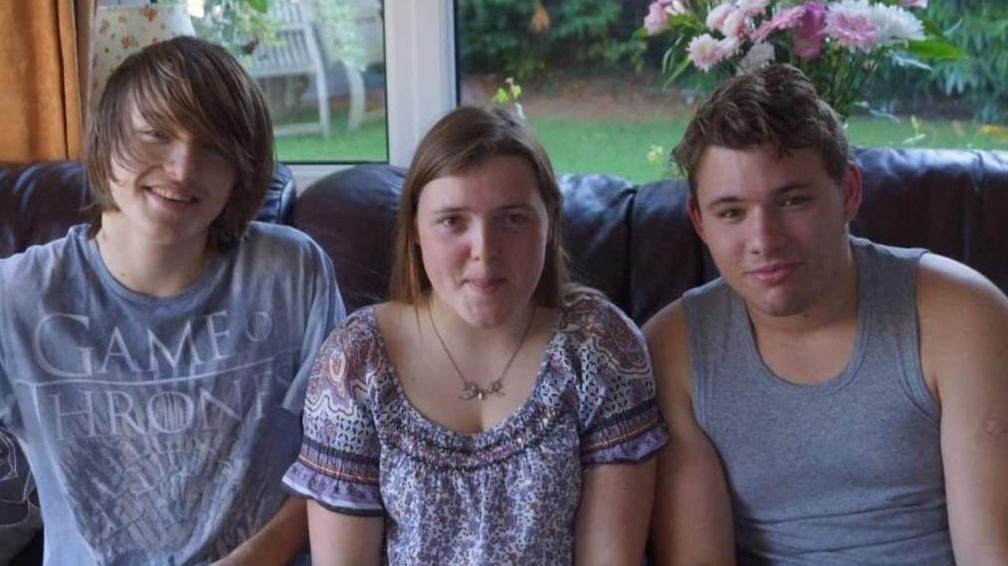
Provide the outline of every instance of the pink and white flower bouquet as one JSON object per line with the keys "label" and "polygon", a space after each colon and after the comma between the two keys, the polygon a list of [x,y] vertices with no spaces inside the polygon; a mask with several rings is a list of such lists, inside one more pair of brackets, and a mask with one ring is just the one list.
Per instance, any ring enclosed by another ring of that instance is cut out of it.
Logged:
{"label": "pink and white flower bouquet", "polygon": [[930,70],[920,59],[949,59],[965,57],[963,51],[950,44],[939,29],[918,12],[928,4],[926,0],[654,0],[638,35],[663,38],[672,42],[665,53],[663,68],[667,83],[673,81],[691,66],[703,72],[715,72],[725,76],[754,70],[773,62],[788,62],[802,69],[814,82],[820,95],[845,118],[870,76],[879,65],[890,61]]}

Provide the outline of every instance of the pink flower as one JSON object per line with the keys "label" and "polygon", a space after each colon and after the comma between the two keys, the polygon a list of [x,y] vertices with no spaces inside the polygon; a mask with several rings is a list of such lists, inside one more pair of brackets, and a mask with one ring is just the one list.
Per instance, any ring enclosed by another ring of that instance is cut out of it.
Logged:
{"label": "pink flower", "polygon": [[925,9],[927,8],[928,0],[900,0],[900,6],[907,8],[918,8]]}
{"label": "pink flower", "polygon": [[821,52],[823,41],[823,33],[825,26],[826,9],[824,3],[813,1],[806,2],[800,24],[792,30],[793,51],[800,59],[809,60],[817,58]]}
{"label": "pink flower", "polygon": [[730,1],[717,6],[708,13],[705,23],[708,29],[720,31],[727,17],[734,9]]}
{"label": "pink flower", "polygon": [[732,9],[724,20],[719,30],[725,37],[740,40],[744,37],[752,19],[747,17],[744,11],[736,7]]}
{"label": "pink flower", "polygon": [[653,35],[663,30],[667,26],[668,16],[665,7],[660,1],[650,3],[648,15],[644,18],[644,27],[649,35]]}
{"label": "pink flower", "polygon": [[801,22],[806,10],[805,6],[796,6],[779,12],[770,20],[765,21],[751,34],[751,39],[753,43],[760,43],[771,33],[780,30],[793,28]]}
{"label": "pink flower", "polygon": [[706,72],[711,68],[722,60],[724,56],[723,46],[719,45],[719,41],[709,34],[703,34],[692,39],[687,47],[688,57],[695,67]]}
{"label": "pink flower", "polygon": [[867,3],[855,0],[850,2],[842,2],[836,5],[827,13],[825,33],[840,45],[845,47],[849,50],[869,51],[877,45],[879,38],[877,29],[869,17]]}

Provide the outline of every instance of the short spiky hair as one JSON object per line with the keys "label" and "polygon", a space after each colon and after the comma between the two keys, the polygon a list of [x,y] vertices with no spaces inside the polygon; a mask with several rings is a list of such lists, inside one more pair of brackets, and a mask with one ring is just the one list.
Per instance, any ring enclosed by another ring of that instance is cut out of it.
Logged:
{"label": "short spiky hair", "polygon": [[438,178],[455,174],[474,166],[493,156],[515,156],[526,160],[534,172],[538,183],[539,192],[548,212],[550,233],[543,272],[532,298],[539,306],[551,308],[559,307],[561,294],[568,281],[565,266],[565,255],[560,242],[560,222],[562,214],[562,197],[548,155],[526,124],[504,109],[461,106],[440,119],[422,139],[415,153],[403,183],[396,229],[395,254],[390,283],[390,299],[408,304],[418,304],[429,292],[431,285],[423,266],[417,242],[416,219],[420,194],[428,183]]}
{"label": "short spiky hair", "polygon": [[134,107],[152,127],[169,135],[184,132],[225,157],[236,170],[237,180],[226,206],[210,227],[210,243],[223,250],[236,244],[259,209],[272,176],[274,163],[272,125],[268,107],[258,87],[236,60],[222,47],[191,37],[180,37],[149,46],[128,57],[114,70],[88,123],[83,160],[95,199],[90,230],[92,237],[101,227],[101,211],[117,209],[110,192],[113,160],[127,168],[138,159],[131,118]]}
{"label": "short spiky hair", "polygon": [[695,198],[697,168],[706,149],[711,146],[742,150],[768,145],[776,149],[782,157],[793,150],[810,149],[818,153],[828,174],[838,182],[842,182],[848,164],[852,158],[845,132],[838,115],[828,104],[817,96],[814,85],[800,70],[790,65],[775,64],[749,74],[744,74],[725,81],[700,105],[673,154],[675,161],[688,179],[691,195]]}

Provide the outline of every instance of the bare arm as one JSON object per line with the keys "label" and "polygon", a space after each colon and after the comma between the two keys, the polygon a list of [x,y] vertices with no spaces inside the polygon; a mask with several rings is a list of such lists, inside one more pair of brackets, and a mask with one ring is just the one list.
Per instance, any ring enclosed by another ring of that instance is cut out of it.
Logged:
{"label": "bare arm", "polygon": [[661,408],[669,429],[670,443],[659,453],[654,514],[651,525],[652,556],[656,565],[731,565],[735,563],[733,529],[730,500],[721,465],[713,446],[694,420],[691,397],[691,377],[687,343],[686,319],[680,303],[676,302],[662,310],[644,326],[655,374]]}
{"label": "bare arm", "polygon": [[635,464],[605,464],[590,468],[583,474],[581,499],[576,521],[575,544],[575,562],[576,566],[639,564],[643,558],[653,495],[655,472],[655,461],[653,457],[643,462]]}
{"label": "bare arm", "polygon": [[308,501],[307,505],[308,527],[310,535],[312,562],[314,566],[377,566],[381,564],[384,529],[384,520],[380,517],[364,517],[338,513],[330,511],[313,501]]}
{"label": "bare arm", "polygon": [[215,563],[219,566],[238,565],[253,565],[257,566],[278,565],[287,565],[307,544],[307,527],[304,500],[297,497],[288,497],[277,512],[264,527],[234,550],[225,558]]}
{"label": "bare arm", "polygon": [[927,254],[921,259],[918,299],[922,365],[928,382],[936,389],[941,406],[941,441],[950,529],[956,561],[961,564],[1008,564],[1008,401],[1008,300],[994,285],[967,267],[942,257]]}

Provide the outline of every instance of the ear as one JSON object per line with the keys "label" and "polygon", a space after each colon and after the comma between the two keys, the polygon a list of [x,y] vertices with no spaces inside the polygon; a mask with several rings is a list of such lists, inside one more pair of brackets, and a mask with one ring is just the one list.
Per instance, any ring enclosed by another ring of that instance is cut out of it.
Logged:
{"label": "ear", "polygon": [[856,215],[862,202],[862,179],[860,169],[853,163],[848,163],[842,185],[844,201],[844,207],[845,221],[848,222],[852,221]]}
{"label": "ear", "polygon": [[705,244],[707,243],[705,235],[702,216],[699,204],[695,196],[689,196],[687,203],[687,207],[690,220],[697,234]]}

